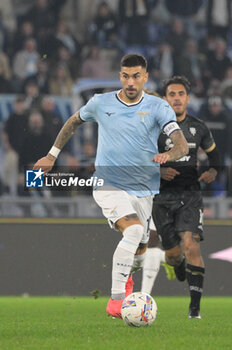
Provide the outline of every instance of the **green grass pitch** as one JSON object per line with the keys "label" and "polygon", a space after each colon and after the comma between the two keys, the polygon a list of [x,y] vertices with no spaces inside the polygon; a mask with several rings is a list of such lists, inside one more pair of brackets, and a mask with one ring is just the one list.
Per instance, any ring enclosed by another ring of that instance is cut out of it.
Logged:
{"label": "green grass pitch", "polygon": [[126,326],[122,320],[106,317],[105,309],[108,298],[102,297],[96,299],[85,297],[31,297],[27,298],[15,297],[0,297],[0,350],[96,350],[151,350],[155,349],[160,350],[226,350],[232,349],[232,297],[204,297],[202,301],[202,320],[187,318],[187,312],[189,299],[184,297],[155,297],[158,307],[157,318],[151,327],[135,328]]}

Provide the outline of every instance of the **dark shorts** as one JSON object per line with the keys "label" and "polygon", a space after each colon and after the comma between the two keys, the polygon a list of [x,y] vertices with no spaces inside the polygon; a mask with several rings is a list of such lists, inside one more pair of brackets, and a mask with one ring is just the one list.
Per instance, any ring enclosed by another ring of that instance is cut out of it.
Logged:
{"label": "dark shorts", "polygon": [[179,233],[189,231],[193,233],[199,234],[201,240],[203,240],[203,230],[202,226],[203,214],[203,206],[202,197],[200,191],[187,191],[179,193],[165,193],[156,195],[153,204],[153,217],[158,233],[162,240],[162,245],[165,250],[171,249],[180,243],[180,238]]}

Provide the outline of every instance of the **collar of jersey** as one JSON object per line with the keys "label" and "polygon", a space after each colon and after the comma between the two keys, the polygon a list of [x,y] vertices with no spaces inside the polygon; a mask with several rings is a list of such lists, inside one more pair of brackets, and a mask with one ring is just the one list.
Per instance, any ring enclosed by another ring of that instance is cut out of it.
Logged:
{"label": "collar of jersey", "polygon": [[186,116],[183,120],[179,122],[177,121],[178,124],[182,124],[187,120],[188,114],[186,114]]}
{"label": "collar of jersey", "polygon": [[143,100],[144,96],[144,91],[142,91],[142,94],[140,99],[138,99],[140,100],[134,103],[127,103],[122,100],[119,96],[119,94],[121,91],[120,89],[118,92],[117,90],[116,97],[121,103],[122,103],[128,107],[134,106],[138,104]]}

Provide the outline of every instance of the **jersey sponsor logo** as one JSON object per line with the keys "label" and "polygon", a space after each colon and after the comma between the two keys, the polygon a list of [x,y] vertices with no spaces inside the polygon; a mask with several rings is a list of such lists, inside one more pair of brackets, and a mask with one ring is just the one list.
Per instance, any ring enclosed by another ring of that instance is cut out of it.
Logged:
{"label": "jersey sponsor logo", "polygon": [[196,135],[196,128],[194,127],[190,127],[189,129],[190,133],[194,136]]}
{"label": "jersey sponsor logo", "polygon": [[176,162],[188,162],[190,160],[191,156],[185,156],[177,160],[174,161]]}
{"label": "jersey sponsor logo", "polygon": [[[167,151],[169,150],[174,146],[171,139],[169,138],[167,138],[165,142],[166,146],[165,145],[165,150]],[[192,149],[192,148],[196,148],[196,143],[192,143],[188,142],[187,141],[188,147]]]}
{"label": "jersey sponsor logo", "polygon": [[106,115],[110,117],[112,115],[116,113],[114,112],[105,112]]}
{"label": "jersey sponsor logo", "polygon": [[146,115],[150,114],[150,112],[137,112],[137,115],[138,113],[141,117],[141,122],[143,122],[144,124],[145,120]]}
{"label": "jersey sponsor logo", "polygon": [[167,136],[169,136],[172,132],[176,130],[180,130],[180,128],[176,122],[171,122],[167,124],[164,128],[165,129],[163,129]]}
{"label": "jersey sponsor logo", "polygon": [[189,148],[196,148],[196,143],[193,143],[187,142]]}

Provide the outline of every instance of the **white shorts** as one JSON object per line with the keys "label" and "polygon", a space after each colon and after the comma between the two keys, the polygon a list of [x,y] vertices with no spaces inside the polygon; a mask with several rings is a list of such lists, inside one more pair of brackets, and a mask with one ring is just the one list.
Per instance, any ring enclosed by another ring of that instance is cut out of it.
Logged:
{"label": "white shorts", "polygon": [[115,228],[115,223],[121,218],[127,215],[131,214],[136,213],[144,227],[144,233],[142,238],[141,243],[148,243],[149,237],[150,229],[156,230],[154,223],[151,216],[153,200],[153,194],[145,197],[137,197],[134,195],[129,194],[125,191],[114,187],[106,186],[108,187],[100,187],[93,191],[93,196],[97,204],[101,207],[103,214],[108,220],[109,224],[111,228]]}

